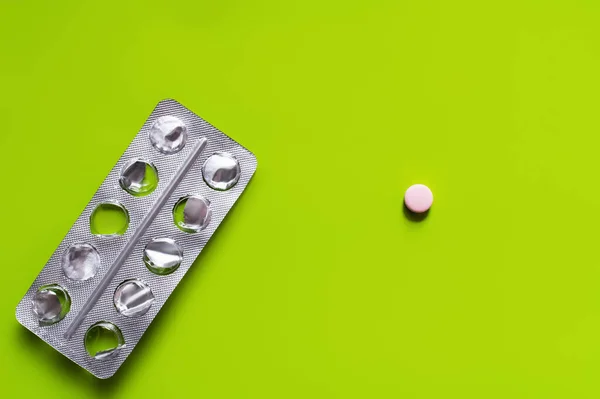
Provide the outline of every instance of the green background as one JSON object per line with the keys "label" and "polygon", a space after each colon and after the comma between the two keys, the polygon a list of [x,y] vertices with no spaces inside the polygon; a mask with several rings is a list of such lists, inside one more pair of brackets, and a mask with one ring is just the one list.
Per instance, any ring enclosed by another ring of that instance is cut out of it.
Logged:
{"label": "green background", "polygon": [[[598,177],[600,65],[600,4],[597,0],[419,1],[187,1],[152,2],[68,1],[36,2],[0,0],[1,241],[3,284],[0,306],[0,394],[4,397],[29,397],[51,393],[61,397],[348,398],[597,398],[600,394],[600,278],[598,232],[600,217]],[[117,376],[105,381],[98,380],[64,358],[18,324],[13,309],[159,99],[174,98],[256,153],[260,166],[247,190]],[[430,215],[420,223],[408,219],[402,209],[403,190],[417,182],[430,185],[436,198]]]}

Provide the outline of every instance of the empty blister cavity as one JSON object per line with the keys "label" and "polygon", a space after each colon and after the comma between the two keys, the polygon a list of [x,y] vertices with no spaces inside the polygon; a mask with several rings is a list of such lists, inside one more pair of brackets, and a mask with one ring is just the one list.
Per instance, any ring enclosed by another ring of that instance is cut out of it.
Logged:
{"label": "empty blister cavity", "polygon": [[224,152],[216,152],[207,159],[203,165],[202,170],[203,178],[207,185],[216,190],[224,191],[233,187],[239,180],[241,173],[241,169],[238,160],[231,154]]}
{"label": "empty blister cavity", "polygon": [[209,201],[203,197],[198,195],[191,195],[180,198],[173,208],[173,216],[175,225],[181,230],[188,233],[197,233],[205,229],[210,222],[212,214]]}
{"label": "empty blister cavity", "polygon": [[150,130],[149,137],[152,145],[160,152],[164,154],[172,154],[178,152],[185,146],[187,139],[187,127],[181,120],[173,116],[164,116],[157,119],[152,126]]}
{"label": "empty blister cavity", "polygon": [[144,315],[150,308],[155,299],[154,295],[148,285],[144,282],[138,279],[132,279],[125,281],[118,286],[114,294],[114,304],[118,312],[123,315],[129,317],[135,317]]}
{"label": "empty blister cavity", "polygon": [[135,159],[130,161],[122,168],[119,180],[120,186],[129,193],[135,196],[144,196],[149,194],[155,190],[158,184],[158,173],[154,165],[143,160]]}
{"label": "empty blister cavity", "polygon": [[108,269],[103,278],[98,284],[87,300],[68,326],[63,335],[67,339],[72,338],[78,328],[84,320],[87,315],[101,297],[112,279],[116,275],[139,241],[166,203],[174,191],[188,172],[192,167],[206,146],[208,141],[204,136],[196,142],[188,156],[180,166],[175,174],[143,218]]}
{"label": "empty blister cavity", "polygon": [[166,275],[172,273],[177,270],[181,263],[183,258],[183,253],[182,249],[173,239],[167,238],[157,238],[148,243],[144,249],[143,254],[143,260],[149,270],[154,273],[160,275]]}
{"label": "empty blister cavity", "polygon": [[87,352],[93,358],[100,360],[107,359],[116,356],[125,343],[122,333],[118,327],[112,323],[103,321],[94,324],[87,330],[84,339],[84,345]]}
{"label": "empty blister cavity", "polygon": [[96,273],[101,262],[100,257],[96,249],[92,245],[85,243],[75,243],[70,246],[63,254],[61,258],[61,263],[65,276],[72,280],[79,281],[83,281],[92,278]]}
{"label": "empty blister cavity", "polygon": [[137,345],[153,320],[206,245],[249,183],[256,168],[256,157],[245,148],[176,101],[166,100],[160,102],[148,117],[77,219],[17,306],[16,317],[19,322],[62,354],[99,378],[109,378],[114,374]]}
{"label": "empty blister cavity", "polygon": [[40,287],[34,295],[32,302],[32,310],[40,325],[44,326],[53,324],[63,319],[70,310],[71,302],[71,298],[64,288],[57,284],[48,284]]}
{"label": "empty blister cavity", "polygon": [[105,202],[96,206],[90,217],[90,229],[92,234],[102,236],[116,236],[124,234],[128,227],[129,223],[129,215],[124,206],[117,202]]}

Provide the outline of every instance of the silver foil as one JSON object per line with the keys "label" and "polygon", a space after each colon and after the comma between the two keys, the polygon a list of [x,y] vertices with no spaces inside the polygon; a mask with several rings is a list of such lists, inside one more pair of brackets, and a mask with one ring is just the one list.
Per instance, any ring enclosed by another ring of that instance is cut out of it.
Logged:
{"label": "silver foil", "polygon": [[[150,324],[248,184],[257,167],[256,157],[248,150],[174,100],[164,100],[159,103],[52,255],[17,307],[15,316],[19,322],[64,355],[99,378],[108,378],[114,374],[133,350]],[[65,337],[68,328],[106,276],[109,270],[144,218],[149,213],[193,150],[204,137],[207,141],[206,146],[160,210],[145,233],[140,238],[131,252],[70,338]],[[39,287],[48,284],[58,284],[66,289],[71,299],[71,309],[64,319],[52,325],[41,325],[32,310],[32,301]],[[174,223],[172,209],[180,198],[194,195],[201,196],[210,202],[211,220],[203,231],[193,234],[180,230]],[[129,227],[122,236],[96,236],[90,233],[89,221],[91,213],[99,203],[116,201],[124,206],[129,214]],[[241,172],[238,183],[227,191],[217,191],[206,184],[202,174],[202,166],[211,155],[218,152],[229,153],[238,160]],[[101,261],[94,276],[84,281],[74,281],[65,276],[60,260],[67,249],[74,243],[88,243],[97,250]],[[114,304],[115,291],[120,284],[130,279],[138,279],[146,283],[155,297],[146,313],[137,317],[127,317],[117,311]],[[84,346],[84,334],[93,324],[104,321],[115,324],[123,334],[124,344],[115,355],[102,359],[95,359],[88,354]],[[180,265],[172,274],[160,275],[151,272],[144,263],[144,249],[154,238],[172,238],[181,248],[184,256]],[[158,187],[147,196],[137,197],[126,192],[119,183],[121,170],[134,159],[144,159],[156,167],[159,177]],[[158,119],[165,116],[175,117],[185,124],[185,143],[177,152],[166,154],[164,150],[155,148],[150,139],[151,128]]]}

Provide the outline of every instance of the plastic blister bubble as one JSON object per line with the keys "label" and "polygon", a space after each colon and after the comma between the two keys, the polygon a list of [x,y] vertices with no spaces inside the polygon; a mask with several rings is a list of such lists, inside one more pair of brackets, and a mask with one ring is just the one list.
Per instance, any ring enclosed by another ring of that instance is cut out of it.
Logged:
{"label": "plastic blister bubble", "polygon": [[257,164],[253,154],[204,120],[173,100],[166,100],[159,103],[54,252],[17,307],[16,315],[19,322],[64,355],[99,378],[107,378],[113,375],[133,350],[167,299],[184,276],[250,181]]}

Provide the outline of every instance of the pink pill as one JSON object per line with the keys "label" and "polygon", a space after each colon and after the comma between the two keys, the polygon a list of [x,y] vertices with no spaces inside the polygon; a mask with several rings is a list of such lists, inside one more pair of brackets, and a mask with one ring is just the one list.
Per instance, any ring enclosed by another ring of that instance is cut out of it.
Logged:
{"label": "pink pill", "polygon": [[404,200],[407,208],[413,212],[418,213],[423,213],[429,210],[433,202],[433,195],[431,190],[427,186],[420,184],[416,184],[409,187],[406,192]]}

